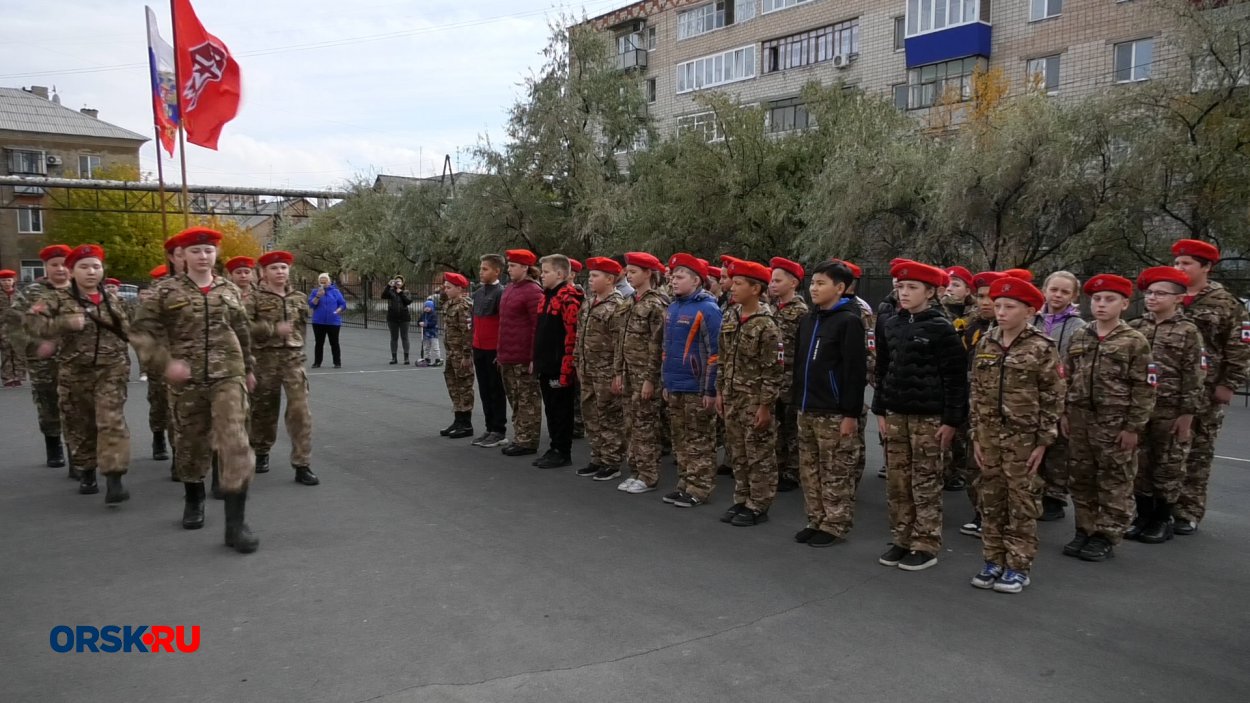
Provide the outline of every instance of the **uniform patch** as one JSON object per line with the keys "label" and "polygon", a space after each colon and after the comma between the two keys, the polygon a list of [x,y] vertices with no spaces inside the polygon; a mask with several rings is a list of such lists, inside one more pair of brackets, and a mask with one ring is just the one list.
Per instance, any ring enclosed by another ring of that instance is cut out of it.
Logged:
{"label": "uniform patch", "polygon": [[1158,385],[1159,367],[1157,363],[1152,362],[1148,364],[1147,371],[1147,383],[1153,387],[1157,387]]}
{"label": "uniform patch", "polygon": [[867,331],[867,347],[869,351],[876,351],[876,342],[875,331],[871,329]]}
{"label": "uniform patch", "polygon": [[1200,364],[1201,370],[1205,372],[1209,370],[1210,366],[1210,358],[1203,347],[1200,354]]}
{"label": "uniform patch", "polygon": [[1242,343],[1250,344],[1250,321],[1243,321],[1241,324],[1241,331],[1240,335]]}

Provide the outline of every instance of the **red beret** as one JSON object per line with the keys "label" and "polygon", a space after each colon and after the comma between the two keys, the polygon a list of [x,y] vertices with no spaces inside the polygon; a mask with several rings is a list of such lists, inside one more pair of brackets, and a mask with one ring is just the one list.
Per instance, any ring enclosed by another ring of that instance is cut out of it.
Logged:
{"label": "red beret", "polygon": [[953,279],[956,278],[962,280],[970,286],[974,285],[974,278],[969,269],[961,266],[951,266],[946,269],[946,273]]}
{"label": "red beret", "polygon": [[627,265],[631,265],[640,268],[659,272],[663,272],[664,267],[657,257],[649,253],[643,252],[628,252],[625,255]]}
{"label": "red beret", "polygon": [[683,267],[692,271],[702,279],[708,278],[708,267],[706,262],[692,255],[685,253],[676,253],[669,259],[668,266],[671,269],[678,267]]}
{"label": "red beret", "polygon": [[1173,267],[1162,266],[1148,268],[1141,272],[1137,280],[1137,287],[1144,291],[1151,285],[1158,282],[1166,282],[1173,283],[1186,290],[1190,284],[1190,276]]}
{"label": "red beret", "polygon": [[945,287],[949,286],[951,279],[950,275],[944,270],[938,269],[941,274],[941,286]]}
{"label": "red beret", "polygon": [[537,262],[537,256],[530,251],[525,249],[506,250],[506,258],[509,263],[515,263],[527,266],[534,266]]}
{"label": "red beret", "polygon": [[989,295],[991,299],[1007,298],[1019,301],[1035,309],[1042,309],[1044,302],[1044,296],[1036,287],[1029,282],[1010,276],[1002,276],[993,282],[990,287]]}
{"label": "red beret", "polygon": [[792,275],[802,283],[805,276],[804,268],[796,262],[780,257],[775,257],[770,260],[770,266],[773,270],[780,269]]}
{"label": "red beret", "polygon": [[163,264],[152,269],[149,274],[151,279],[158,279],[167,277],[169,274],[167,265]]}
{"label": "red beret", "polygon": [[922,263],[910,261],[904,261],[891,267],[890,273],[893,278],[901,281],[906,280],[917,281],[935,287],[941,286],[945,274],[941,269]]}
{"label": "red beret", "polygon": [[0,279],[16,279],[17,274],[14,270],[6,269],[2,269],[0,272]]}
{"label": "red beret", "polygon": [[742,260],[731,255],[723,254],[719,257],[722,267],[728,267],[733,261],[737,261]]}
{"label": "red beret", "polygon": [[467,289],[469,286],[469,282],[467,278],[461,274],[453,272],[444,272],[443,277],[444,281],[454,286]]}
{"label": "red beret", "polygon": [[1100,274],[1093,277],[1086,282],[1083,288],[1085,295],[1092,295],[1101,292],[1111,292],[1118,293],[1127,298],[1132,298],[1133,286],[1131,281],[1118,275],[1108,274]]}
{"label": "red beret", "polygon": [[105,285],[111,285],[120,286],[122,282],[118,279],[114,278],[106,278],[104,282]]}
{"label": "red beret", "polygon": [[978,290],[984,287],[990,287],[997,280],[1006,274],[992,271],[986,271],[980,272],[974,275],[972,281],[972,286],[974,290]]}
{"label": "red beret", "polygon": [[862,278],[862,269],[850,261],[842,260],[835,258],[831,260],[836,263],[840,263],[848,268],[851,272],[854,278],[858,279]]}
{"label": "red beret", "polygon": [[1171,253],[1175,256],[1188,256],[1205,260],[1214,263],[1220,261],[1220,253],[1218,248],[1210,243],[1199,240],[1189,239],[1183,239],[1176,242],[1171,249]]}
{"label": "red beret", "polygon": [[890,268],[892,269],[896,266],[902,263],[906,263],[911,261],[910,259],[902,258],[895,258],[890,261]]}
{"label": "red beret", "polygon": [[175,249],[199,245],[208,245],[219,246],[223,234],[215,230],[205,227],[191,227],[180,232],[165,242],[165,248],[167,252],[171,252]]}
{"label": "red beret", "polygon": [[1001,272],[1006,276],[1013,277],[1026,282],[1033,282],[1033,277],[1032,273],[1025,269],[1019,268],[1012,268]]}
{"label": "red beret", "polygon": [[39,251],[39,258],[45,263],[54,258],[65,258],[70,254],[71,250],[68,246],[60,244],[48,245]]}
{"label": "red beret", "polygon": [[767,285],[771,280],[772,270],[762,264],[755,262],[736,259],[730,262],[729,269],[730,277],[743,277],[761,282]]}
{"label": "red beret", "polygon": [[72,250],[66,258],[65,265],[69,268],[73,268],[78,261],[89,258],[94,258],[99,260],[103,263],[105,256],[105,252],[100,246],[92,244],[84,244],[78,246]]}
{"label": "red beret", "polygon": [[569,258],[569,262],[572,273],[579,273],[584,269],[582,262],[576,259]]}
{"label": "red beret", "polygon": [[240,268],[245,268],[254,269],[256,266],[256,261],[250,257],[242,256],[231,257],[226,263],[225,267],[228,272],[232,272]]}
{"label": "red beret", "polygon": [[604,257],[591,257],[587,259],[586,264],[589,270],[603,272],[615,276],[620,274],[622,270],[622,266],[612,258]]}
{"label": "red beret", "polygon": [[294,256],[290,252],[281,250],[275,250],[263,254],[257,261],[258,265],[263,268],[275,263],[284,263],[288,265],[292,264],[294,260]]}
{"label": "red beret", "polygon": [[723,273],[722,268],[717,266],[713,266],[709,264],[707,269],[709,278],[718,280],[723,277]]}

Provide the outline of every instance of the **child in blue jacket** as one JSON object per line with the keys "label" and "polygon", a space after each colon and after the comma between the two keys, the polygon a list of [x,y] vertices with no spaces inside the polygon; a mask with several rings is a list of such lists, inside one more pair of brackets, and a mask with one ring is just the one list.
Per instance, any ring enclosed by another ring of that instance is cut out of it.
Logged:
{"label": "child in blue jacket", "polygon": [[441,353],[438,336],[438,319],[433,300],[426,300],[418,324],[422,331],[422,356],[417,366],[438,366],[442,365]]}

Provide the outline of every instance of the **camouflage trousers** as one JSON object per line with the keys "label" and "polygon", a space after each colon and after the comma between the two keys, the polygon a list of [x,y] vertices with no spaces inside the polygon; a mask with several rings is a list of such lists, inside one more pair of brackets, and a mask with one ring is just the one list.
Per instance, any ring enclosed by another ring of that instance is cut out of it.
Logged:
{"label": "camouflage trousers", "polygon": [[985,561],[1028,573],[1038,550],[1037,521],[1042,512],[1041,501],[1044,481],[1038,473],[1029,472],[1028,458],[1036,447],[1034,435],[991,423],[978,428],[977,439],[984,461],[980,468],[978,483],[978,503],[982,521],[983,557]]}
{"label": "camouflage trousers", "polygon": [[1068,494],[1068,478],[1069,444],[1068,439],[1060,434],[1054,443],[1048,448],[1046,456],[1039,472],[1045,483],[1044,493],[1046,497],[1066,502]]}
{"label": "camouflage trousers", "polygon": [[868,417],[866,408],[860,415],[855,439],[858,447],[858,455],[854,474],[856,492],[860,482],[866,469],[866,441],[865,436]]}
{"label": "camouflage trousers", "polygon": [[943,452],[936,435],[942,423],[940,416],[889,414],[886,418],[885,450],[887,469],[887,504],[893,544],[906,549],[937,554],[940,550],[942,537]]}
{"label": "camouflage trousers", "polygon": [[1071,494],[1077,530],[1089,536],[1100,535],[1117,545],[1133,519],[1135,511],[1133,488],[1137,467],[1137,452],[1121,450],[1116,440],[1124,424],[1124,417],[1117,413],[1099,413],[1077,406],[1069,406],[1068,413],[1070,433],[1069,439],[1068,488]]}
{"label": "camouflage trousers", "polygon": [[592,375],[580,379],[580,393],[586,437],[590,446],[590,462],[600,466],[618,466],[624,457],[625,424],[621,397],[613,394],[611,390],[612,376],[598,377]]}
{"label": "camouflage trousers", "polygon": [[0,339],[0,383],[6,386],[19,383],[26,379],[26,359],[24,354],[15,349],[9,339]]}
{"label": "camouflage trousers", "polygon": [[454,412],[471,412],[474,407],[474,382],[475,372],[471,353],[454,353],[450,351],[444,367],[444,378]]}
{"label": "camouflage trousers", "polygon": [[625,420],[628,464],[630,468],[630,476],[654,486],[659,480],[659,467],[661,455],[661,411],[662,399],[658,387],[650,400],[643,400],[641,392],[643,380],[626,375],[624,388],[623,409]]}
{"label": "camouflage trousers", "polygon": [[1221,429],[1224,418],[1224,406],[1212,402],[1207,409],[1196,415],[1193,425],[1193,436],[1185,468],[1185,477],[1178,501],[1173,513],[1179,519],[1200,522],[1205,514],[1208,484],[1214,458],[1214,444]]}
{"label": "camouflage trousers", "polygon": [[39,427],[44,436],[55,437],[62,435],[62,423],[59,406],[58,393],[58,363],[53,359],[31,359],[28,355],[27,360],[29,377],[32,385],[32,395],[37,412]]}
{"label": "camouflage trousers", "polygon": [[797,441],[800,459],[799,476],[803,494],[807,526],[842,538],[852,530],[858,482],[856,472],[862,451],[858,436],[842,437],[841,426],[844,416],[839,414],[801,413],[797,415]]}
{"label": "camouflage trousers", "polygon": [[66,443],[70,450],[71,465],[83,469],[96,469],[103,474],[125,474],[130,464],[130,436],[123,408],[127,399],[130,367],[127,361],[106,366],[75,367],[70,366],[59,368],[58,390]]}
{"label": "camouflage trousers", "polygon": [[147,374],[148,378],[146,395],[149,407],[148,412],[149,430],[154,433],[167,431],[169,427],[170,404],[167,385],[164,380],[162,372],[154,372],[148,369]]}
{"label": "camouflage trousers", "polygon": [[[661,454],[672,452],[673,440],[671,433],[671,423],[668,406],[661,400],[659,405],[660,419],[659,430],[660,428]],[[661,395],[661,389],[657,386],[655,392],[657,396]]]}
{"label": "camouflage trousers", "polygon": [[573,438],[585,437],[585,422],[582,407],[581,380],[579,376],[575,383],[574,403],[573,414]]}
{"label": "camouflage trousers", "polygon": [[174,423],[176,427],[175,466],[179,477],[184,483],[201,482],[208,473],[214,451],[219,457],[221,489],[227,493],[236,493],[246,489],[254,475],[255,461],[249,442],[246,425],[249,414],[249,401],[243,377],[233,377],[205,383],[190,383],[170,388]]}
{"label": "camouflage trousers", "polygon": [[1157,408],[1139,444],[1137,473],[1134,483],[1134,493],[1152,496],[1174,506],[1180,497],[1186,476],[1186,461],[1190,451],[1191,441],[1181,441],[1172,433],[1172,427],[1179,414],[1175,408]]}
{"label": "camouflage trousers", "polygon": [[677,490],[684,491],[695,497],[706,500],[714,488],[716,467],[715,440],[715,413],[704,407],[704,396],[697,393],[670,393],[667,401],[673,448],[679,472]]}
{"label": "camouflage trousers", "polygon": [[800,462],[797,425],[798,411],[797,407],[792,404],[779,400],[775,406],[774,411],[777,427],[776,461],[780,477],[798,481],[799,476],[799,468]]}
{"label": "camouflage trousers", "polygon": [[759,406],[740,396],[728,395],[723,402],[724,408],[727,447],[732,455],[734,483],[734,504],[740,503],[753,510],[767,511],[775,499],[778,480],[776,460],[776,422],[771,422],[763,429],[755,429],[754,424]]}
{"label": "camouflage trousers", "polygon": [[255,454],[268,455],[275,444],[283,392],[286,396],[285,424],[291,443],[291,465],[297,467],[308,467],[310,460],[312,437],[312,422],[309,404],[309,383],[304,369],[306,360],[302,350],[260,350],[255,353],[255,372],[256,385],[251,395],[250,447]]}
{"label": "camouflage trousers", "polygon": [[529,372],[529,364],[500,364],[500,368],[506,395],[512,409],[514,442],[524,447],[537,448],[541,433],[542,404],[540,390],[537,377]]}

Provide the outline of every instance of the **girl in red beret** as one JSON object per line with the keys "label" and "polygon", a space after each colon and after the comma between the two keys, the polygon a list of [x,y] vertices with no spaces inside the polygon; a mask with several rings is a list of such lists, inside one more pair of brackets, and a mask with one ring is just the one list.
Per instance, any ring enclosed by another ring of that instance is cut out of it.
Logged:
{"label": "girl in red beret", "polygon": [[[1075,332],[1088,324],[1081,317],[1081,311],[1076,303],[1080,290],[1080,281],[1072,272],[1058,271],[1049,275],[1045,280],[1042,291],[1046,302],[1031,323],[1044,334],[1054,340],[1061,360],[1066,360],[1068,350]],[[1049,447],[1040,472],[1045,484],[1041,521],[1053,521],[1065,518],[1067,501],[1067,463],[1068,445],[1067,438],[1062,435]]]}

